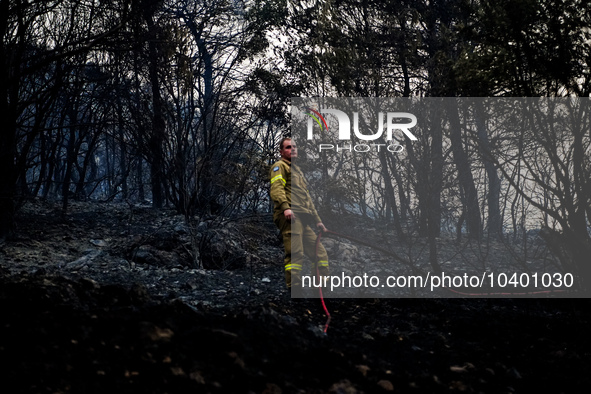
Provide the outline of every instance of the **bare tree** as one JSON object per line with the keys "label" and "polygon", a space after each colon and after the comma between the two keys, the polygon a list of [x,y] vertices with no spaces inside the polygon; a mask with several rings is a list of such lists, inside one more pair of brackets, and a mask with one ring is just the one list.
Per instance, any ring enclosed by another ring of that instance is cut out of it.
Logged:
{"label": "bare tree", "polygon": [[[93,3],[81,8],[78,1],[58,0],[52,2],[38,1],[5,1],[1,2],[0,31],[0,64],[2,76],[0,86],[0,113],[6,125],[0,137],[0,165],[3,169],[0,179],[0,238],[4,238],[12,232],[15,208],[16,187],[23,172],[18,166],[24,162],[18,157],[27,157],[30,144],[20,151],[17,148],[23,129],[24,115],[32,105],[55,97],[55,91],[61,82],[59,62],[95,48],[120,29],[130,11],[126,2],[112,7],[103,7]],[[35,78],[42,70],[54,76],[48,84],[42,85],[34,83]],[[42,112],[33,116],[43,116]]]}

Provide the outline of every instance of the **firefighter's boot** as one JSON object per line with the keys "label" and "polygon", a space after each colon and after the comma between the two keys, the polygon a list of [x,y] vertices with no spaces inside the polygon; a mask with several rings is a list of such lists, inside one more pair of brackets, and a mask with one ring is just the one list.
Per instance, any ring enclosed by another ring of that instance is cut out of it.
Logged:
{"label": "firefighter's boot", "polygon": [[329,268],[327,264],[322,264],[322,262],[319,262],[318,265],[317,273],[314,273],[319,276],[320,284],[322,288],[330,288],[330,283]]}
{"label": "firefighter's boot", "polygon": [[298,297],[302,295],[302,284],[301,271],[299,270],[291,269],[285,271],[285,278],[288,289],[291,293],[291,297]]}

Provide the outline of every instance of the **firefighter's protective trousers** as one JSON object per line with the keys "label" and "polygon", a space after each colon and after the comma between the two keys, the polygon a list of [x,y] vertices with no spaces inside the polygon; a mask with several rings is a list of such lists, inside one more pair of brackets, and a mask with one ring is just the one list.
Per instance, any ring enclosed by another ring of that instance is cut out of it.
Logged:
{"label": "firefighter's protective trousers", "polygon": [[[301,285],[302,264],[305,256],[318,265],[318,271],[320,275],[325,276],[329,274],[328,267],[328,258],[326,250],[321,243],[318,246],[318,251],[316,251],[316,242],[317,236],[310,226],[304,223],[297,217],[290,223],[281,215],[275,223],[279,228],[282,235],[285,251],[285,256],[284,260],[285,266],[285,275],[286,285],[289,287]],[[316,266],[312,266],[311,276],[317,275]]]}
{"label": "firefighter's protective trousers", "polygon": [[[274,202],[274,221],[280,230],[282,235],[285,251],[285,279],[288,287],[301,285],[301,279],[304,257],[305,255],[314,263],[311,274],[316,276],[316,265],[321,276],[329,275],[329,268],[327,252],[321,243],[316,251],[316,240],[317,236],[311,227],[321,222],[308,191],[307,183],[301,172],[296,166],[292,166],[290,162],[282,159],[272,166],[270,175],[271,185],[271,197]],[[285,209],[292,209],[295,219],[291,222],[285,219],[284,213]],[[292,197],[298,202],[292,208]]]}

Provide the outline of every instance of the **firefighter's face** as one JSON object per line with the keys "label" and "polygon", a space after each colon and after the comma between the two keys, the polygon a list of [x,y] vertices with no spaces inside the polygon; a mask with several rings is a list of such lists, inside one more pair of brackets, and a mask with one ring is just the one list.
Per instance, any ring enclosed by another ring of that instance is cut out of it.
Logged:
{"label": "firefighter's face", "polygon": [[281,157],[287,160],[291,161],[293,157],[294,158],[297,158],[297,149],[295,143],[292,143],[292,140],[288,139],[283,142],[283,144],[282,148],[280,151]]}

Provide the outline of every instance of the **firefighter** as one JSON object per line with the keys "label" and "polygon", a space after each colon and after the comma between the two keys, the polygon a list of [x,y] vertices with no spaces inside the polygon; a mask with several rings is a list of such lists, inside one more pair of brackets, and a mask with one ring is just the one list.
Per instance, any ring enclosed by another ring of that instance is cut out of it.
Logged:
{"label": "firefighter", "polygon": [[[321,231],[327,231],[315,208],[309,193],[306,181],[300,169],[292,163],[292,159],[297,159],[297,148],[290,138],[286,137],[282,139],[279,145],[281,159],[272,165],[270,172],[270,196],[274,203],[274,222],[281,231],[285,252],[285,280],[288,288],[297,291],[301,288],[302,268],[304,254],[315,264],[312,268],[312,276],[316,275],[316,266],[321,277],[329,275],[329,269],[327,252],[321,243],[316,252],[316,235],[310,226],[315,226]],[[298,205],[292,208],[292,194]]]}

